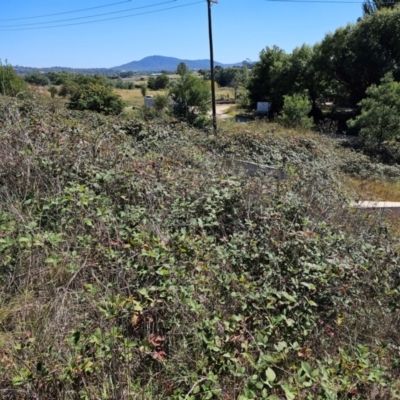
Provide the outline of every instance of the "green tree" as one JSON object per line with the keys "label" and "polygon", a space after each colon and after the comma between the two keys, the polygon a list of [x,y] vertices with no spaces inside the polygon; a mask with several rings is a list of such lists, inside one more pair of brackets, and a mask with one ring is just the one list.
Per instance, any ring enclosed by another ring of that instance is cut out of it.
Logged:
{"label": "green tree", "polygon": [[259,101],[265,101],[272,102],[272,108],[274,112],[281,110],[284,102],[283,96],[291,92],[293,84],[289,79],[290,75],[290,55],[286,54],[283,50],[276,46],[272,48],[268,47],[260,52],[260,60],[253,66],[252,75],[247,86],[250,102],[254,108]]}
{"label": "green tree", "polygon": [[399,137],[400,133],[400,83],[394,81],[391,73],[388,73],[381,81],[380,86],[374,85],[367,89],[367,97],[360,102],[362,112],[350,125],[353,127],[360,129],[360,134],[367,148],[380,150],[383,142],[393,140]]}
{"label": "green tree", "polygon": [[379,84],[381,78],[388,72],[392,71],[396,80],[400,78],[400,43],[398,39],[400,35],[400,7],[396,6],[392,9],[384,8],[367,15],[355,24],[350,24],[343,28],[339,28],[332,34],[328,34],[321,43],[321,51],[325,59],[325,70],[333,82],[337,83],[338,92],[345,95],[350,103],[356,106],[365,96],[367,88],[373,84]]}
{"label": "green tree", "polygon": [[89,110],[107,114],[113,114],[115,115],[121,113],[124,107],[124,104],[120,96],[113,92],[113,88],[111,86],[105,85],[100,82],[88,83],[79,85],[78,89],[71,95],[68,105],[69,109],[84,110]]}
{"label": "green tree", "polygon": [[204,69],[200,69],[197,71],[199,75],[203,77],[204,80],[209,80],[211,79],[210,75],[211,75],[209,70]]}
{"label": "green tree", "polygon": [[230,86],[230,84],[234,81],[238,81],[240,80],[239,76],[241,71],[239,68],[235,67],[223,68],[219,66],[215,70],[215,80],[221,87],[225,87]]}
{"label": "green tree", "polygon": [[288,79],[290,83],[290,93],[295,94],[293,93],[307,94],[312,105],[311,113],[315,118],[317,120],[321,118],[322,114],[317,102],[322,97],[330,93],[331,87],[331,82],[329,78],[326,74],[326,62],[321,52],[321,47],[319,43],[313,46],[304,45],[293,50],[290,59],[290,70]]}
{"label": "green tree", "polygon": [[259,62],[255,64],[251,78],[247,78],[246,71],[240,71],[239,78],[243,81],[248,83],[249,96],[253,106],[259,101],[267,101],[272,102],[272,107],[274,112],[278,112],[282,109],[284,102],[284,96],[291,95],[298,93],[302,95],[307,94],[312,105],[312,115],[322,114],[317,105],[317,101],[321,95],[327,92],[330,85],[330,81],[325,72],[326,66],[326,61],[321,51],[321,46],[318,44],[312,47],[304,45],[295,49],[291,54],[287,54],[278,47],[267,48],[261,52]]}
{"label": "green tree", "polygon": [[238,97],[238,92],[241,88],[245,89],[247,87],[249,80],[249,75],[247,65],[245,62],[241,68],[234,68],[234,74],[232,79],[228,86],[234,89],[234,98],[237,99]]}
{"label": "green tree", "polygon": [[189,67],[183,62],[182,62],[177,66],[177,70],[176,73],[182,77],[188,73],[189,73]]}
{"label": "green tree", "polygon": [[0,60],[0,94],[12,97],[23,96],[27,94],[28,87],[24,80],[17,75],[14,70],[13,67],[6,62],[3,66]]}
{"label": "green tree", "polygon": [[154,77],[149,77],[147,83],[147,85],[148,89],[152,90],[156,90],[155,83],[156,81]]}
{"label": "green tree", "polygon": [[309,118],[308,115],[311,109],[310,103],[307,96],[299,94],[294,94],[290,96],[285,94],[284,98],[283,113],[279,118],[279,122],[284,126],[288,128],[301,129],[310,129],[313,124],[312,118]]}
{"label": "green tree", "polygon": [[170,80],[168,76],[164,74],[162,74],[158,76],[157,77],[155,80],[155,85],[154,83],[155,89],[156,90],[161,90],[166,88],[169,86]]}
{"label": "green tree", "polygon": [[175,111],[178,116],[183,117],[189,122],[192,123],[198,115],[206,114],[210,107],[210,89],[204,81],[191,74],[182,74],[176,85],[170,89],[170,95],[175,104]]}

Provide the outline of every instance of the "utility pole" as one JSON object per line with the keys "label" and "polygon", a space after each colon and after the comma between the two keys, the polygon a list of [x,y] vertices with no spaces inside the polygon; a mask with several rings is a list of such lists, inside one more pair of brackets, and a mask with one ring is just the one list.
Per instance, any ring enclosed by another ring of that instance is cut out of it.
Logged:
{"label": "utility pole", "polygon": [[211,7],[212,3],[218,4],[218,0],[207,0],[208,6],[208,11],[209,31],[210,53],[211,80],[212,101],[213,123],[214,134],[218,133],[217,132],[217,125],[216,106],[215,85],[214,62],[213,45],[212,28],[212,24]]}

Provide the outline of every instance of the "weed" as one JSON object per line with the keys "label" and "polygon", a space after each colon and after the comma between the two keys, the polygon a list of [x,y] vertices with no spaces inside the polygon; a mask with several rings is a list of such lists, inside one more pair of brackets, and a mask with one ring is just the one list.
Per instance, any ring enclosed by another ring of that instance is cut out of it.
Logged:
{"label": "weed", "polygon": [[[343,166],[355,161],[353,153],[338,148],[332,140],[286,130],[260,121],[247,125],[223,124],[218,136],[209,136],[185,125],[149,122],[68,110],[58,103],[20,102],[2,98],[0,106],[0,387],[1,399],[241,399],[377,399],[398,398],[399,338],[398,334],[399,272],[398,245],[379,218],[350,209]],[[236,158],[284,168],[288,178],[282,182],[267,176],[249,176],[229,170],[223,160]]]}

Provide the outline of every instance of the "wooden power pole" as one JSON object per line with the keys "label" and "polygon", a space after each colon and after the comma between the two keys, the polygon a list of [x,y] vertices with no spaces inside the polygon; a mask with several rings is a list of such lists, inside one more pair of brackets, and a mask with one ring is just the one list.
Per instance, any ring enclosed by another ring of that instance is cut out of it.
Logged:
{"label": "wooden power pole", "polygon": [[216,106],[215,85],[214,62],[213,46],[212,27],[212,20],[211,9],[212,3],[218,4],[218,0],[207,0],[208,6],[208,13],[209,31],[210,53],[210,57],[211,79],[212,102],[213,124],[214,134],[218,133],[217,132],[217,125]]}

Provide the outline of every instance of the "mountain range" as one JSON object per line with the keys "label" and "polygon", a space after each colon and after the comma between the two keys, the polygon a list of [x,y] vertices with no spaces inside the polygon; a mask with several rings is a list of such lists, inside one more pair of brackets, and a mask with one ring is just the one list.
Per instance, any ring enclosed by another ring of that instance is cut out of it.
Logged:
{"label": "mountain range", "polygon": [[[186,60],[170,57],[154,55],[152,56],[146,57],[138,61],[134,61],[118,66],[110,68],[81,68],[59,67],[34,68],[30,67],[14,66],[15,71],[19,74],[24,74],[37,71],[48,72],[52,72],[67,71],[76,73],[91,74],[99,73],[102,74],[111,74],[117,71],[153,72],[160,72],[164,70],[171,72],[176,70],[179,63],[184,62],[191,70],[208,69],[210,68],[210,60],[205,59],[201,60]],[[224,68],[232,66],[242,66],[242,62],[231,64],[226,64],[218,62],[214,62],[214,66],[220,66]]]}
{"label": "mountain range", "polygon": [[[210,60],[205,59],[199,60],[187,60],[163,56],[155,55],[153,56],[146,57],[139,61],[134,61],[118,66],[111,68],[112,70],[127,71],[147,71],[158,72],[162,70],[171,71],[175,71],[180,62],[184,62],[189,68],[193,70],[204,69],[210,69]],[[241,66],[242,62],[231,64],[225,64],[215,61],[214,64],[216,66],[220,66],[224,68],[232,66]]]}

